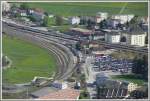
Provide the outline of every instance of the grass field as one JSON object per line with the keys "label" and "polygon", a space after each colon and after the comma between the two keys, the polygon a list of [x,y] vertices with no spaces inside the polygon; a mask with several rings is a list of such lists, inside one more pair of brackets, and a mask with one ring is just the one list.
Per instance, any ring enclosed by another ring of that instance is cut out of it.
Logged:
{"label": "grass field", "polygon": [[137,75],[133,75],[132,74],[128,75],[120,75],[112,76],[112,79],[123,80],[124,80],[135,83],[139,85],[144,85],[142,84],[146,83],[146,81],[142,79],[140,79]]}
{"label": "grass field", "polygon": [[56,69],[56,64],[55,59],[53,55],[48,53],[48,51],[30,43],[14,38],[8,37],[10,36],[4,36],[3,34],[2,46],[3,44],[3,51],[4,55],[8,56],[11,60],[12,62],[12,66],[9,68],[5,70],[3,70],[3,82],[12,83],[23,83],[31,81],[34,77],[35,76],[44,76],[48,77],[51,76]]}
{"label": "grass field", "polygon": [[111,15],[112,14],[119,14],[122,8],[124,8],[124,10],[122,10],[121,14],[133,14],[141,16],[147,16],[148,14],[148,3],[140,2],[142,3],[138,2],[128,2],[130,3],[124,2],[107,2],[91,3],[86,3],[88,2],[84,3],[80,2],[79,4],[79,2],[73,3],[62,3],[58,2],[60,3],[28,3],[29,7],[34,8],[40,8],[50,13],[52,13],[61,15],[66,16],[83,15],[94,15],[98,12],[107,12]]}

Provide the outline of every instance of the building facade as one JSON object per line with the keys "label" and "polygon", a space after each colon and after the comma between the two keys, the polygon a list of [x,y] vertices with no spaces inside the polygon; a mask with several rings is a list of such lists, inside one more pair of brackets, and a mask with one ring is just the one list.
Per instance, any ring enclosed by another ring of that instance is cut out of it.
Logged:
{"label": "building facade", "polygon": [[109,43],[120,43],[120,32],[116,31],[111,31],[109,32],[105,32],[105,41]]}
{"label": "building facade", "polygon": [[108,18],[108,13],[104,12],[98,12],[96,15],[96,22],[99,23],[103,20]]}
{"label": "building facade", "polygon": [[146,34],[140,34],[138,35],[131,35],[131,45],[144,46],[145,46],[145,40]]}
{"label": "building facade", "polygon": [[74,17],[69,18],[69,23],[71,23],[72,25],[76,25],[74,24],[78,25],[80,22],[80,18],[76,16]]}
{"label": "building facade", "polygon": [[145,46],[145,41],[147,33],[148,32],[146,32],[138,25],[133,25],[135,26],[131,26],[128,30],[122,32],[121,37],[121,38],[124,37],[126,38],[126,42],[125,40],[126,44],[128,44],[138,46]]}
{"label": "building facade", "polygon": [[138,84],[130,83],[129,83],[127,87],[128,91],[130,92],[136,90],[138,86],[136,85]]}
{"label": "building facade", "polygon": [[118,19],[122,21],[119,23],[123,24],[127,22],[128,20],[128,22],[132,20],[131,19],[135,16],[132,14],[127,15],[123,14],[117,14],[119,15],[114,15],[113,14],[112,19]]}

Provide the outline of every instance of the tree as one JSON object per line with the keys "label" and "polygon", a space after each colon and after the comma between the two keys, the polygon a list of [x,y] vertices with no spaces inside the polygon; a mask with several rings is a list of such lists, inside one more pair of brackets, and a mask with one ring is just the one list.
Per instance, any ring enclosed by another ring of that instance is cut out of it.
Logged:
{"label": "tree", "polygon": [[136,74],[140,74],[141,75],[143,79],[148,80],[148,58],[145,54],[144,56],[141,57],[143,58],[139,58],[135,57],[133,61],[133,65],[132,72]]}
{"label": "tree", "polygon": [[89,18],[87,22],[87,27],[91,27],[92,26],[92,22]]}
{"label": "tree", "polygon": [[29,5],[26,3],[22,3],[20,6],[21,9],[27,9],[25,10],[29,9]]}
{"label": "tree", "polygon": [[22,16],[18,13],[16,13],[15,16],[16,18],[20,18]]}
{"label": "tree", "polygon": [[148,33],[145,38],[145,44],[148,44]]}
{"label": "tree", "polygon": [[134,25],[138,25],[140,21],[140,17],[136,15],[131,19],[131,21],[129,23],[130,26]]}
{"label": "tree", "polygon": [[126,42],[126,37],[124,35],[120,40],[120,42]]}
{"label": "tree", "polygon": [[43,20],[43,26],[48,27],[52,26],[51,25],[51,20],[50,22],[51,19],[47,16],[45,16]]}
{"label": "tree", "polygon": [[108,24],[107,26],[107,21],[105,19],[99,23],[99,27],[103,29],[107,28]]}
{"label": "tree", "polygon": [[87,23],[88,22],[84,19],[81,19],[80,21],[80,25],[86,25]]}
{"label": "tree", "polygon": [[45,15],[48,16],[48,12],[44,12]]}
{"label": "tree", "polygon": [[59,26],[63,24],[63,18],[61,16],[57,15],[56,16],[55,22],[57,26],[58,25]]}
{"label": "tree", "polygon": [[125,24],[125,25],[128,29],[129,25],[129,21],[128,20]]}
{"label": "tree", "polygon": [[11,9],[17,8],[17,4],[13,3],[11,7]]}
{"label": "tree", "polygon": [[35,22],[37,20],[31,15],[27,17],[31,20],[29,21]]}

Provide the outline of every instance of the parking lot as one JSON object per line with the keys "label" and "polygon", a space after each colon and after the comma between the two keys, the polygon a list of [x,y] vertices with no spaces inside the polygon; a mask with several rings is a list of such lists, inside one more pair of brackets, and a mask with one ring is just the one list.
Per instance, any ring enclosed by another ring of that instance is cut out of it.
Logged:
{"label": "parking lot", "polygon": [[116,59],[109,55],[104,55],[102,56],[96,56],[95,58],[95,62],[94,60],[93,65],[94,65],[92,69],[94,71],[107,71],[111,70],[112,72],[116,72],[127,73],[131,72],[132,66],[133,64],[131,60],[123,59]]}
{"label": "parking lot", "polygon": [[86,77],[86,81],[88,86],[87,88],[90,94],[91,99],[92,98],[96,96],[96,86],[94,86],[94,83],[96,79],[96,75],[100,73],[103,74],[109,78],[111,78],[112,75],[119,75],[123,73],[130,73],[132,66],[132,62],[130,60],[122,59],[121,60],[117,59],[114,58],[108,55],[102,56],[87,56],[85,60],[85,62],[83,66],[83,69],[85,73]]}

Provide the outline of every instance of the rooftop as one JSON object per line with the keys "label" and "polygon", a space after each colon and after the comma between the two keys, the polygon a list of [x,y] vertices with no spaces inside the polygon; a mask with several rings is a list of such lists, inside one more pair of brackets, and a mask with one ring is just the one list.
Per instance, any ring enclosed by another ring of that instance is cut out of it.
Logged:
{"label": "rooftop", "polygon": [[92,31],[87,29],[75,28],[71,28],[71,30],[80,32],[85,33],[91,33]]}
{"label": "rooftop", "polygon": [[144,34],[146,32],[138,25],[133,25],[129,27],[128,30],[122,32],[126,32],[126,33],[138,35],[139,34]]}
{"label": "rooftop", "polygon": [[130,33],[134,34],[139,33],[144,33],[144,30],[138,25],[134,25],[130,27],[129,32]]}
{"label": "rooftop", "polygon": [[31,94],[32,96],[37,98],[40,97],[41,97],[53,92],[58,91],[58,89],[53,87],[45,87],[32,93]]}
{"label": "rooftop", "polygon": [[120,34],[120,30],[116,30],[104,29],[103,31],[107,33],[108,34],[115,35],[119,35]]}
{"label": "rooftop", "polygon": [[39,98],[40,99],[78,99],[78,98],[80,94],[81,93],[77,90],[71,89],[72,88],[69,88],[61,90],[51,93],[50,93],[46,95]]}

